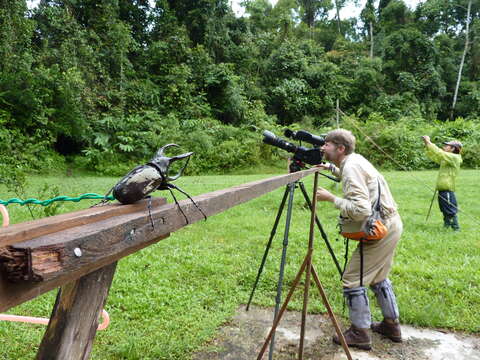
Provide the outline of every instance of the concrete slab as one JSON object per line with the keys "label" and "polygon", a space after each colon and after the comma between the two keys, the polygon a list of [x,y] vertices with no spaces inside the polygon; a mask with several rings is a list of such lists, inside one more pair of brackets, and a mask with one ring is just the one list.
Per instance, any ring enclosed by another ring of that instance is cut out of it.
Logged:
{"label": "concrete slab", "polygon": [[[360,360],[480,360],[480,336],[457,333],[452,333],[430,329],[423,329],[402,325],[403,342],[399,344],[390,341],[377,334],[372,334],[372,351],[350,350],[353,359]],[[194,355],[193,360],[250,360],[256,358],[272,325],[273,309],[267,308],[251,307],[248,313],[242,305],[238,310],[232,321],[221,328],[216,338],[201,351]],[[327,315],[308,315],[307,320],[304,353],[304,360],[343,360],[347,358],[342,348],[332,343],[331,337],[334,333],[334,328],[330,319]],[[275,349],[273,358],[277,360],[296,359],[298,354],[301,320],[301,313],[287,311],[282,318],[275,337]],[[265,354],[264,359],[269,357]]]}

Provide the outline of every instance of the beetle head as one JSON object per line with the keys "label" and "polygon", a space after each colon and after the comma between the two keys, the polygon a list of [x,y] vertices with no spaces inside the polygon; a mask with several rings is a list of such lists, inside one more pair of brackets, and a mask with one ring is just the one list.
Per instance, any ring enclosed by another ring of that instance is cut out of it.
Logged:
{"label": "beetle head", "polygon": [[[193,152],[190,152],[175,156],[171,157],[165,156],[165,150],[171,147],[178,147],[180,146],[174,143],[165,145],[159,149],[154,157],[150,160],[149,164],[153,164],[161,173],[163,182],[167,182],[173,181],[179,178],[183,173]],[[174,162],[183,159],[187,159],[183,166],[175,176],[169,176],[169,171],[170,165]]]}

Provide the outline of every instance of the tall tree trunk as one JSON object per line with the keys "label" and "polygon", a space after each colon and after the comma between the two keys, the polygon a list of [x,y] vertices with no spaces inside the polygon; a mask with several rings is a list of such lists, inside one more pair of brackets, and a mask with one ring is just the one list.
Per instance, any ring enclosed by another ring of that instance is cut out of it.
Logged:
{"label": "tall tree trunk", "polygon": [[454,112],[457,100],[458,92],[461,79],[461,76],[463,68],[466,55],[468,51],[469,43],[469,34],[470,16],[472,0],[469,0],[468,5],[467,12],[466,25],[466,29],[465,44],[464,51],[463,51],[460,65],[458,74],[457,81],[454,94],[452,106],[450,115],[450,119],[453,120]]}
{"label": "tall tree trunk", "polygon": [[372,60],[373,56],[374,43],[373,32],[373,25],[371,21],[370,21],[369,25],[370,39],[370,57]]}
{"label": "tall tree trunk", "polygon": [[336,13],[337,25],[338,33],[341,34],[340,19],[340,11],[338,1],[339,0],[335,0]]}

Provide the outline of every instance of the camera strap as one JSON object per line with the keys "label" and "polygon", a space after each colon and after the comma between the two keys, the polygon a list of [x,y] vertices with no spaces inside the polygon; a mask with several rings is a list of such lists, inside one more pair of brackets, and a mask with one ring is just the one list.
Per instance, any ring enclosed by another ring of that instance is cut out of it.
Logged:
{"label": "camera strap", "polygon": [[355,233],[347,233],[343,232],[341,233],[344,237],[346,242],[345,261],[342,276],[346,269],[348,260],[349,244],[349,239],[358,240],[359,242],[360,266],[360,286],[363,286],[364,264],[364,242],[375,240],[380,240],[387,234],[388,230],[381,220],[383,216],[381,208],[381,189],[379,180],[377,177],[378,191],[378,196],[372,208],[372,215],[370,215],[366,222],[365,227],[362,231]]}
{"label": "camera strap", "polygon": [[365,220],[361,226],[359,230],[354,230],[346,231],[342,228],[341,234],[346,238],[359,241],[361,242],[366,241],[377,241],[383,239],[387,235],[388,231],[382,220],[383,216],[381,207],[380,203],[381,197],[381,191],[380,182],[377,178],[378,186],[378,196],[376,200],[371,209],[371,214]]}

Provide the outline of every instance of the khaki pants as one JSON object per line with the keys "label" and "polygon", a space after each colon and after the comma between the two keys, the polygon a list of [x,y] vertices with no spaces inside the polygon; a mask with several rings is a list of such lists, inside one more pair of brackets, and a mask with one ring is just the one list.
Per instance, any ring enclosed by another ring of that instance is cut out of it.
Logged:
{"label": "khaki pants", "polygon": [[[397,214],[384,221],[388,229],[388,234],[384,239],[377,241],[368,241],[363,244],[363,285],[368,286],[376,284],[386,279],[392,267],[394,252],[403,230],[403,225],[400,216]],[[360,249],[359,244],[354,251],[342,278],[343,288],[354,288],[360,286]]]}

